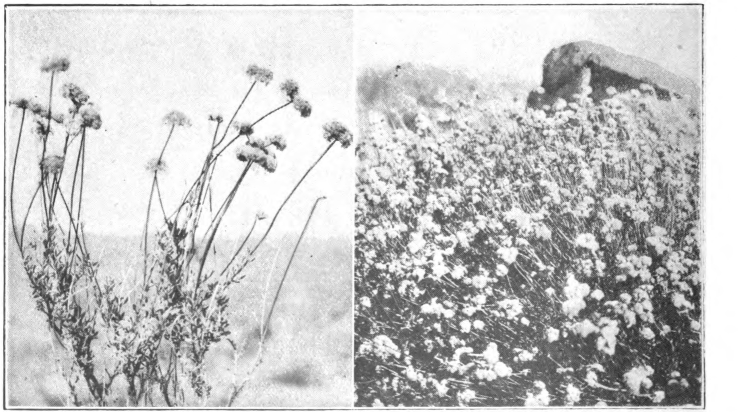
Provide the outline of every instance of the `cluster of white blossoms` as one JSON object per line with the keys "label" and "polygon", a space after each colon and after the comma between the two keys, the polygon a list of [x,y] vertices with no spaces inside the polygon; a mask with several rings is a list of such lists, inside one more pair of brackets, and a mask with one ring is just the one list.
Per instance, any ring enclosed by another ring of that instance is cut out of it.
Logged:
{"label": "cluster of white blossoms", "polygon": [[401,352],[398,346],[386,335],[377,335],[372,341],[368,341],[361,344],[358,350],[358,354],[367,354],[371,353],[381,359],[386,359],[390,357],[397,358],[401,358]]}
{"label": "cluster of white blossoms", "polygon": [[635,395],[640,395],[642,388],[646,390],[651,388],[653,384],[649,377],[654,374],[653,368],[647,365],[642,365],[633,368],[624,374],[625,383],[631,392]]}
{"label": "cluster of white blossoms", "polygon": [[586,303],[584,299],[590,294],[590,288],[588,284],[578,282],[575,278],[574,274],[570,273],[567,277],[566,285],[564,288],[564,292],[567,300],[562,303],[562,310],[569,318],[573,318],[577,317],[580,311],[586,307]]}
{"label": "cluster of white blossoms", "polygon": [[540,381],[534,381],[534,388],[526,393],[527,395],[524,405],[528,407],[537,407],[548,406],[550,402],[550,396],[548,392],[544,383]]}

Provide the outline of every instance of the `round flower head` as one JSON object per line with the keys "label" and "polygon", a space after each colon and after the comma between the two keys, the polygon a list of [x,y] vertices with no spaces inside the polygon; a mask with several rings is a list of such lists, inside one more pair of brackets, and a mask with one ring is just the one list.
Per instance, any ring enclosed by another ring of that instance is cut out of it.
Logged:
{"label": "round flower head", "polygon": [[78,108],[84,104],[89,101],[89,95],[83,91],[80,87],[76,85],[71,83],[66,83],[62,88],[63,97],[68,98]]}
{"label": "round flower head", "polygon": [[289,79],[283,82],[280,86],[281,91],[287,95],[290,100],[294,100],[297,95],[298,95],[299,91],[299,85],[295,80]]}
{"label": "round flower head", "polygon": [[333,121],[328,123],[323,126],[324,132],[324,138],[328,141],[332,142],[334,141],[338,141],[344,149],[350,146],[353,138],[352,134],[349,131],[343,124],[337,121]]}
{"label": "round flower head", "polygon": [[266,152],[265,148],[268,144],[265,138],[256,136],[254,135],[250,135],[247,140],[247,144],[251,146],[262,150]]}
{"label": "round flower head", "polygon": [[219,115],[209,115],[209,121],[214,121],[218,123],[222,123],[223,122],[223,118],[222,116],[218,114]]}
{"label": "round flower head", "polygon": [[92,105],[88,104],[80,108],[80,114],[82,121],[82,127],[85,127],[97,130],[101,127],[102,123],[101,117],[97,109],[95,109]]}
{"label": "round flower head", "polygon": [[244,123],[238,123],[234,125],[234,128],[238,131],[239,135],[251,136],[253,133],[253,128],[251,123],[247,122],[242,122]]}
{"label": "round flower head", "polygon": [[300,113],[301,117],[309,117],[311,113],[312,109],[311,104],[306,100],[300,97],[296,97],[293,101],[293,105],[296,110]]}
{"label": "round flower head", "polygon": [[263,160],[258,163],[268,172],[273,173],[277,168],[277,160],[274,154],[274,153],[271,152],[265,156]]}
{"label": "round flower head", "polygon": [[155,158],[153,158],[147,162],[146,167],[147,170],[153,173],[161,172],[161,173],[166,171],[167,167],[167,165],[165,161],[161,159]]}
{"label": "round flower head", "polygon": [[266,85],[270,83],[273,78],[273,74],[271,70],[259,66],[254,64],[248,66],[246,73],[247,75],[252,78],[256,81],[262,83]]}
{"label": "round flower head", "polygon": [[237,157],[240,161],[247,162],[249,161],[254,162],[263,162],[267,155],[264,151],[255,147],[248,145],[242,145],[237,150]]}
{"label": "round flower head", "polygon": [[22,98],[18,98],[20,99],[15,99],[10,101],[10,104],[20,109],[28,109],[34,104],[30,99]]}
{"label": "round flower head", "polygon": [[281,151],[284,151],[287,146],[287,143],[285,138],[281,135],[272,135],[267,138],[268,144],[272,145],[276,148]]}
{"label": "round flower head", "polygon": [[167,114],[163,119],[164,123],[173,126],[179,126],[190,127],[191,123],[187,116],[183,113],[179,111],[174,110]]}
{"label": "round flower head", "polygon": [[64,164],[64,159],[62,156],[54,155],[49,155],[44,158],[41,162],[41,166],[44,172],[48,174],[55,174],[59,173],[62,168]]}
{"label": "round flower head", "polygon": [[70,65],[70,61],[64,57],[48,57],[44,62],[41,67],[41,72],[62,72],[67,71]]}
{"label": "round flower head", "polygon": [[29,110],[33,113],[44,119],[49,119],[51,116],[51,119],[58,123],[62,123],[64,119],[61,114],[50,113],[49,109],[45,106],[41,105],[37,103],[30,103]]}

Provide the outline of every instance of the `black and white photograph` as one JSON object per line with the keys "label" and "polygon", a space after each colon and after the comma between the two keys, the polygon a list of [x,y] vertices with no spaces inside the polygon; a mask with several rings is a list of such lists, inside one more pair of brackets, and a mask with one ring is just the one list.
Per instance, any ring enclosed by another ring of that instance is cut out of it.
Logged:
{"label": "black and white photograph", "polygon": [[5,406],[10,407],[349,407],[352,403],[352,235],[354,183],[353,127],[355,118],[352,49],[352,11],[340,9],[214,7],[6,7],[5,214]]}
{"label": "black and white photograph", "polygon": [[618,6],[589,5],[365,9],[355,13],[358,128],[355,225],[355,406],[360,407],[621,407],[702,406],[703,392],[702,139],[701,116],[702,70],[702,5]]}
{"label": "black and white photograph", "polygon": [[742,33],[745,7],[736,2],[550,2],[425,3],[233,2],[215,3],[149,2],[87,4],[4,1],[2,74],[4,86],[3,207],[3,409],[280,410],[738,410],[743,379],[743,293],[744,173]]}

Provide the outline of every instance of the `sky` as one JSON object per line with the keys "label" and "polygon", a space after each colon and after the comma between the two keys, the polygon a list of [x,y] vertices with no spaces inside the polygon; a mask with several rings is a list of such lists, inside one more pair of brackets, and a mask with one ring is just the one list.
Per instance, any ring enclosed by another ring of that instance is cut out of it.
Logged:
{"label": "sky", "polygon": [[541,82],[542,65],[544,58],[551,49],[571,41],[588,40],[608,45],[620,51],[650,60],[677,74],[699,80],[701,71],[701,12],[698,6],[514,6],[427,8],[381,8],[358,10],[355,16],[355,32],[357,49],[365,51],[356,55],[357,68],[393,66],[403,62],[427,64],[464,70],[476,74],[513,79],[538,86]]}
{"label": "sky", "polygon": [[[152,177],[144,166],[160,152],[169,130],[161,120],[171,110],[183,111],[193,122],[190,128],[177,128],[164,157],[169,169],[161,178],[166,209],[173,210],[199,172],[212,138],[214,123],[208,121],[209,114],[221,114],[227,121],[251,84],[244,70],[252,63],[272,69],[275,79],[266,87],[257,85],[237,121],[252,121],[285,101],[278,84],[289,77],[299,82],[301,95],[313,104],[312,116],[303,119],[289,106],[256,126],[256,135],[284,134],[289,147],[278,155],[279,167],[275,173],[250,172],[223,224],[224,236],[232,238],[244,233],[259,209],[271,216],[295,183],[328,145],[322,136],[322,124],[335,119],[354,129],[353,43],[349,10],[233,8],[150,8],[31,8],[7,10],[6,98],[33,97],[46,104],[50,77],[38,69],[47,56],[68,56],[71,68],[55,78],[56,102],[62,102],[59,86],[70,81],[86,90],[101,112],[104,127],[87,135],[83,220],[88,233],[110,235],[137,235],[142,233]],[[275,231],[299,233],[317,196],[328,196],[316,211],[310,237],[350,236],[353,218],[354,151],[335,146],[306,180],[278,219]],[[230,152],[215,173],[215,203],[223,200],[244,165]],[[35,186],[38,168],[19,170],[16,208],[24,209]],[[37,165],[41,146],[26,126],[20,153],[20,165]],[[6,157],[13,153],[20,120],[20,111],[6,107]],[[62,152],[59,141],[54,153]]]}

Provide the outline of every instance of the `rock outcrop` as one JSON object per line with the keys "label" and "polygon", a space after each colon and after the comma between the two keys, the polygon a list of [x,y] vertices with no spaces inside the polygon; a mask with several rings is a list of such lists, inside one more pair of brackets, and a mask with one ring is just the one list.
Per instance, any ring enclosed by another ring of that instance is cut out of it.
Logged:
{"label": "rock outcrop", "polygon": [[607,90],[611,86],[619,92],[640,88],[644,83],[652,87],[657,97],[662,100],[683,99],[694,109],[698,109],[700,102],[700,89],[696,82],[670,72],[656,64],[642,58],[622,53],[610,47],[587,41],[580,41],[566,44],[551,51],[545,58],[543,66],[543,79],[541,88],[530,92],[526,106],[537,109],[552,107],[560,98],[570,103],[579,95],[590,97],[597,102],[608,97]]}

